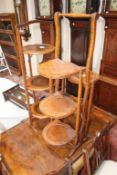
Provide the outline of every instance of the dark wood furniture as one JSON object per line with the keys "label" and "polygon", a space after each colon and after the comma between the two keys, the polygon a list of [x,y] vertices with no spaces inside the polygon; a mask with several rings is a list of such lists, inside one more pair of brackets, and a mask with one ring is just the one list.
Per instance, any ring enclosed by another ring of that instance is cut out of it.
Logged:
{"label": "dark wood furniture", "polygon": [[[71,46],[70,50],[71,56],[71,62],[73,62],[78,65],[85,66],[86,66],[88,50],[89,45],[89,41],[90,35],[89,36],[90,30],[90,20],[88,19],[69,18],[70,24],[71,35],[70,33],[71,41]],[[94,12],[98,12],[99,7],[100,3],[100,1],[98,0],[68,0],[66,1],[67,6],[66,8],[68,13],[89,13],[89,14]],[[67,92],[71,94],[76,96],[77,94],[77,86],[72,83],[68,81],[67,82]]]}
{"label": "dark wood furniture", "polygon": [[100,79],[97,83],[96,81],[94,93],[94,104],[102,108],[103,109],[107,110],[107,111],[112,113],[116,115],[117,115],[117,82],[116,84],[117,80],[116,79],[110,78],[107,76],[105,80]]}
{"label": "dark wood furniture", "polygon": [[[104,45],[103,56],[101,64],[101,68],[100,72],[102,76],[103,75],[116,80],[114,81],[117,81],[117,58],[116,60],[117,54],[117,13],[117,2],[112,0],[107,1],[105,0],[104,3],[104,7],[101,15],[105,20],[106,21],[105,28],[105,38]],[[117,114],[117,108],[116,110],[117,102],[117,86],[111,84],[107,82],[98,81],[95,87],[95,98],[94,100],[96,105],[97,105],[115,114]]]}
{"label": "dark wood furniture", "polygon": [[117,42],[117,33],[116,35],[117,29],[117,14],[106,14],[102,16],[104,17],[106,21],[105,32],[105,40],[104,44],[103,57],[101,67],[101,74],[109,76],[115,78],[117,78],[117,62],[116,58]]}
{"label": "dark wood furniture", "polygon": [[1,46],[8,63],[8,64],[12,71],[13,71],[19,75],[21,74],[20,59],[19,51],[18,46],[18,41],[16,35],[15,29],[16,21],[15,14],[13,13],[6,13],[2,14],[1,12],[0,17],[0,44]]}
{"label": "dark wood furniture", "polygon": [[[52,20],[40,20],[39,18],[40,24],[40,25],[42,36],[42,42],[46,44],[56,45],[55,44],[55,30],[54,21]],[[49,53],[51,54],[47,54],[43,56],[43,60],[46,61],[51,60],[49,59],[54,59],[54,53]]]}
{"label": "dark wood furniture", "polygon": [[36,18],[42,19],[44,20],[49,19],[53,19],[54,17],[54,13],[59,11],[60,13],[62,10],[62,0],[34,0],[35,4],[35,11],[36,15],[35,13]]}
{"label": "dark wood furniture", "polygon": [[[70,20],[71,36],[71,62],[72,62],[78,65],[82,66],[86,66],[87,62],[88,50],[89,50],[90,38],[90,25],[91,27],[90,19],[82,18],[83,19],[73,18],[68,19]],[[71,94],[76,96],[77,94],[77,90],[76,92],[77,86],[72,83],[68,81],[67,82],[67,92]]]}
{"label": "dark wood furniture", "polygon": [[[45,174],[44,175],[50,174],[57,175],[67,175],[71,172],[79,172],[79,166],[71,166],[75,163],[79,162],[81,171],[84,171],[83,164],[87,166],[86,161],[81,161],[80,156],[84,154],[82,154],[84,149],[91,153],[91,173],[93,174],[95,170],[99,165],[101,161],[109,156],[109,150],[108,148],[109,144],[108,135],[108,131],[112,126],[115,122],[115,117],[104,111],[99,109],[100,108],[93,107],[91,115],[92,120],[91,121],[88,134],[89,138],[83,144],[79,146],[75,146],[72,142],[67,144],[64,146],[60,146],[58,147],[47,145],[43,139],[41,133],[44,126],[46,125],[44,120],[41,124],[35,119],[35,127],[38,129],[36,133],[29,125],[28,121],[23,122],[15,127],[9,130],[2,134],[1,139],[1,147],[2,159],[0,163],[1,165],[1,174],[4,175],[22,175],[20,174],[26,175],[30,175],[34,174],[39,175]],[[74,126],[74,116],[65,122],[70,123]],[[101,148],[103,144],[103,149]]]}
{"label": "dark wood furniture", "polygon": [[[36,0],[34,1],[35,5],[35,16],[37,20],[38,18],[41,22],[40,21],[40,26],[42,34],[42,42],[46,44],[50,44],[55,45],[55,31],[54,20],[54,16],[55,12],[59,11],[60,13],[62,10],[62,0]],[[43,56],[44,61],[46,61],[50,59],[53,59],[54,58],[54,54],[48,54]]]}

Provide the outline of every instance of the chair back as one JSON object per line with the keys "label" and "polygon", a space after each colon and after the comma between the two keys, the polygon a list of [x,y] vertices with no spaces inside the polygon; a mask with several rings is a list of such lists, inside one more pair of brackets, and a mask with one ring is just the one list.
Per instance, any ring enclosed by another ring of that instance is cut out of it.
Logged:
{"label": "chair back", "polygon": [[[88,122],[89,120],[87,116],[90,110],[93,93],[93,84],[91,88],[90,87],[90,79],[91,67],[93,55],[94,46],[95,38],[95,27],[96,21],[95,19],[96,15],[94,14],[75,14],[70,13],[66,14],[57,12],[55,15],[54,20],[55,18],[56,36],[56,43],[55,54],[55,58],[59,58],[60,57],[61,47],[61,18],[66,17],[64,18],[73,19],[88,19],[89,21],[89,28],[90,32],[88,52],[87,57],[87,61],[85,69],[86,80],[85,81],[85,88],[83,100],[82,102],[83,85],[83,80],[84,72],[82,71],[78,74],[79,78],[78,77],[77,84],[79,85],[78,92],[77,106],[76,125],[76,137],[75,142],[76,144],[80,138],[80,141],[81,143],[86,134],[86,131],[88,127]],[[89,90],[92,89],[91,91]],[[90,99],[89,97],[90,95]],[[81,104],[82,103],[82,106]],[[79,136],[79,139],[78,138]]]}

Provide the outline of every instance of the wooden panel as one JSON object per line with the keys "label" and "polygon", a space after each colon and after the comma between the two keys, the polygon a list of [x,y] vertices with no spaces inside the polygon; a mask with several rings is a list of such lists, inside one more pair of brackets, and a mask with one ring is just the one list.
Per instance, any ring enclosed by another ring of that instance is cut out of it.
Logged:
{"label": "wooden panel", "polygon": [[[117,79],[117,15],[108,13],[106,16],[104,13],[103,17],[105,18],[106,22],[105,39],[104,46],[103,57],[101,67],[101,74],[112,78]],[[95,90],[95,96],[94,100],[95,104],[112,113],[117,114],[117,87],[114,86],[100,81],[96,83]]]}
{"label": "wooden panel", "polygon": [[111,15],[107,14],[109,15],[104,15],[105,21],[106,19],[106,23],[105,38],[104,46],[103,57],[101,67],[101,74],[106,75],[112,77],[117,77],[117,58],[116,60],[117,56],[117,15]]}
{"label": "wooden panel", "polygon": [[88,49],[89,33],[89,21],[87,20],[74,20],[72,21],[71,22],[71,61],[79,65],[84,66],[86,65],[86,58]]}
{"label": "wooden panel", "polygon": [[[40,24],[42,35],[42,39],[43,43],[48,44],[56,45],[55,44],[55,32],[54,21],[48,21],[44,20],[40,22]],[[51,54],[47,54],[43,56],[44,61],[46,61],[54,58],[54,54],[53,53]]]}
{"label": "wooden panel", "polygon": [[115,19],[110,19],[112,20],[107,20],[106,25],[110,28],[114,28],[112,29],[116,28],[117,30],[117,20]]}
{"label": "wooden panel", "polygon": [[117,54],[117,29],[107,29],[106,31],[105,40],[104,53],[103,58],[103,62],[104,62],[109,65],[115,67],[117,67],[117,58],[116,60]]}
{"label": "wooden panel", "polygon": [[94,99],[94,104],[97,106],[101,107],[103,109],[107,110],[108,112],[112,112],[112,113],[117,115],[117,87],[101,81],[99,81],[95,84]]}
{"label": "wooden panel", "polygon": [[[71,62],[75,63],[76,64],[81,66],[85,66],[86,65],[86,61],[88,50],[88,46],[89,40],[90,34],[89,36],[90,29],[89,27],[90,21],[86,19],[82,20],[71,20],[71,50]],[[67,82],[67,92],[76,96],[77,96],[77,85],[75,85],[69,82]]]}

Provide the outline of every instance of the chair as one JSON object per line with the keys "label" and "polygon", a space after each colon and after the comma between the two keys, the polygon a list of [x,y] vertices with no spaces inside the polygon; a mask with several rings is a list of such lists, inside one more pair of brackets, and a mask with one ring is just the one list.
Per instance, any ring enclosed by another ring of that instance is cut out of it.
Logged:
{"label": "chair", "polygon": [[[88,63],[90,67],[89,63],[92,57],[93,52],[93,48],[95,36],[94,32],[95,26],[95,15],[77,14],[69,14],[55,13],[56,38],[55,59],[39,65],[40,71],[41,74],[47,78],[50,78],[51,80],[55,80],[56,84],[55,85],[55,91],[58,91],[60,86],[59,85],[60,79],[62,82],[62,90],[63,94],[53,94],[40,102],[39,104],[39,108],[41,112],[53,119],[60,120],[61,118],[62,122],[55,121],[50,123],[49,125],[44,128],[43,132],[43,136],[45,140],[51,144],[53,143],[52,140],[56,141],[56,145],[61,145],[67,143],[72,139],[73,139],[74,134],[75,136],[75,143],[77,146],[77,143],[81,144],[86,135],[85,131],[88,126],[87,114],[87,110],[89,110],[91,105],[92,97],[92,93],[89,92],[89,87],[90,71],[87,67],[86,82],[86,86],[84,95],[83,102],[81,101],[82,97],[83,81],[83,77],[84,67],[78,66],[72,63],[68,63],[60,60],[59,58],[60,54],[60,40],[61,36],[60,29],[60,18],[65,17],[85,19],[85,18],[90,20],[91,33],[90,38],[90,47],[88,57]],[[78,100],[74,101],[70,96],[66,98],[65,91],[65,79],[77,73],[78,71],[79,78],[77,82],[79,84],[78,93]],[[77,108],[76,117],[75,134],[74,133],[73,135],[73,130],[69,129],[71,128],[65,125],[63,119],[69,116],[74,113]],[[65,135],[69,135],[71,139],[67,138],[67,142],[65,142]],[[63,138],[62,142],[58,143],[57,137],[58,137],[61,142],[61,138]],[[67,106],[67,102],[69,102],[69,106],[71,106],[64,109],[63,108]],[[57,132],[57,136],[56,138],[56,133],[55,129],[56,130],[61,132]],[[89,106],[88,103],[88,97],[89,99]],[[90,98],[89,97],[89,93],[90,95],[91,93]],[[50,139],[50,135],[51,137],[51,142]],[[76,106],[75,108],[75,104],[76,102]],[[50,86],[53,87],[53,85]]]}
{"label": "chair", "polygon": [[[68,80],[72,82],[72,83],[79,84],[78,94],[77,107],[76,129],[76,133],[79,135],[80,141],[81,142],[86,135],[89,121],[89,116],[91,105],[92,100],[93,96],[93,91],[94,83],[97,79],[97,78],[91,71],[91,65],[92,61],[93,53],[95,38],[95,27],[96,15],[94,14],[91,15],[87,14],[68,14],[56,13],[55,16],[56,37],[56,44],[55,53],[55,57],[58,58],[60,57],[61,43],[61,34],[60,19],[64,17],[68,18],[77,19],[88,19],[90,22],[89,26],[90,28],[90,33],[89,46],[87,58],[87,64],[85,68],[84,66],[84,70],[83,70],[78,73],[71,76],[69,76]],[[83,91],[83,86],[85,86],[85,90],[83,98],[82,105],[81,104],[82,95]],[[77,138],[75,142],[77,143],[78,141],[78,137],[75,138]],[[64,79],[61,81],[65,81]]]}

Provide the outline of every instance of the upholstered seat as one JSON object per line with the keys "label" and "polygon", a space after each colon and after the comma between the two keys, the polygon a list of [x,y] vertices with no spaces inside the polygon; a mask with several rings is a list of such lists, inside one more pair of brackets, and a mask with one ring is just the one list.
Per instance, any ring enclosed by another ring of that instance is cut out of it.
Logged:
{"label": "upholstered seat", "polygon": [[117,173],[117,162],[110,160],[106,161],[104,161],[98,169],[96,173],[94,174],[97,175],[116,175]]}

